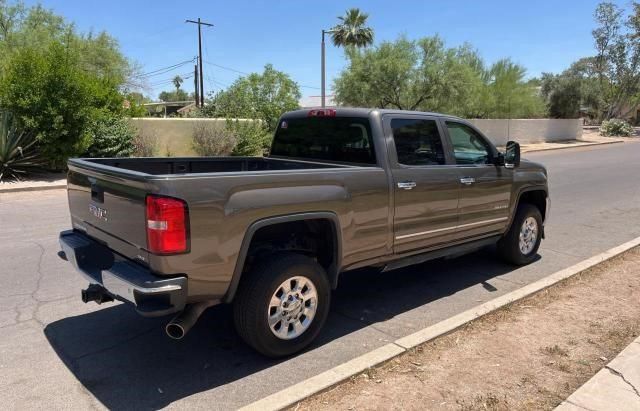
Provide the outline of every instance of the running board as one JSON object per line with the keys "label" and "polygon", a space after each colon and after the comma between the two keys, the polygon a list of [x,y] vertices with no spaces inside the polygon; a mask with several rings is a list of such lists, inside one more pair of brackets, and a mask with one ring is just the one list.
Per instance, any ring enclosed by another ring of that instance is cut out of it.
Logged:
{"label": "running board", "polygon": [[470,253],[483,247],[495,244],[502,236],[497,235],[458,245],[439,249],[420,254],[403,257],[388,263],[381,271],[384,272],[422,263],[427,261],[443,257],[455,257]]}

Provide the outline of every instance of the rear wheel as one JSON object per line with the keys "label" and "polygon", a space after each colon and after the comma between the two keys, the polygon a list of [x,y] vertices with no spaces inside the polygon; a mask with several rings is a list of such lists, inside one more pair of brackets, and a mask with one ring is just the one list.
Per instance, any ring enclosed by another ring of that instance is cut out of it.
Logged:
{"label": "rear wheel", "polygon": [[538,208],[530,204],[525,203],[519,206],[509,231],[505,235],[498,243],[498,252],[504,260],[510,263],[518,265],[525,265],[534,261],[542,238],[542,217]]}
{"label": "rear wheel", "polygon": [[250,271],[244,279],[234,301],[234,319],[237,331],[244,341],[258,351],[269,357],[278,357],[290,355],[303,349],[313,341],[320,331],[328,315],[330,300],[330,288],[326,273],[320,265],[310,258],[303,255],[288,252],[275,254],[263,260]]}

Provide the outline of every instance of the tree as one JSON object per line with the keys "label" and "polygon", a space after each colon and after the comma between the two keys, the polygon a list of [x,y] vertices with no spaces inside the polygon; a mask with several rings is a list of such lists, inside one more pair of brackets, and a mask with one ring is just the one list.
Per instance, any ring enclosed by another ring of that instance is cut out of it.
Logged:
{"label": "tree", "polygon": [[285,73],[274,69],[271,64],[266,64],[262,74],[254,73],[237,79],[227,90],[221,91],[211,97],[210,102],[203,110],[203,114],[211,117],[256,119],[261,121],[268,132],[275,130],[278,119],[283,112],[299,109],[298,101],[301,95],[298,85]]}
{"label": "tree", "polygon": [[183,90],[178,88],[174,91],[162,91],[159,95],[159,100],[166,102],[187,101],[195,99],[192,94],[190,94]]}
{"label": "tree", "polygon": [[554,118],[578,118],[580,114],[581,103],[582,99],[580,83],[580,79],[575,76],[572,76],[565,73],[559,75],[555,75],[551,73],[543,73],[541,80],[541,92],[547,101],[550,116]]}
{"label": "tree", "polygon": [[13,112],[22,124],[36,135],[38,148],[48,159],[50,167],[58,169],[65,168],[67,157],[82,155],[93,142],[98,120],[107,116],[121,117],[133,111],[123,109],[122,91],[136,86],[135,76],[136,68],[121,54],[117,41],[105,32],[93,33],[80,33],[62,17],[39,5],[28,7],[21,1],[0,0],[0,105],[0,109]]}
{"label": "tree", "polygon": [[486,85],[491,99],[487,109],[489,117],[498,118],[525,118],[538,117],[545,113],[544,103],[538,94],[535,85],[525,81],[526,71],[524,67],[514,63],[507,59],[501,59],[493,64],[488,71],[488,81]]}
{"label": "tree", "polygon": [[0,62],[0,73],[7,57],[25,48],[43,51],[48,48],[51,42],[59,42],[78,53],[79,63],[84,69],[102,77],[107,77],[119,86],[135,84],[136,69],[124,56],[120,51],[117,41],[105,32],[81,34],[77,32],[73,24],[67,23],[62,17],[38,4],[27,8],[21,0],[10,4],[5,0],[0,0],[0,55],[4,57]]}
{"label": "tree", "polygon": [[598,25],[592,32],[594,39],[596,51],[594,68],[604,105],[601,115],[602,120],[616,117],[624,118],[634,109],[640,101],[640,3],[632,2],[632,11],[626,18],[622,9],[612,3],[604,2],[598,5],[594,14],[595,19]]}
{"label": "tree", "polygon": [[476,51],[466,44],[457,48],[446,48],[442,40],[436,36],[412,41],[402,37],[394,42],[383,42],[376,47],[362,50],[347,49],[348,67],[335,79],[334,87],[338,103],[349,106],[358,106],[444,112],[469,117],[495,117],[511,115],[516,116],[536,116],[545,110],[534,88],[524,80],[525,69],[506,60],[499,61],[487,70]]}
{"label": "tree", "polygon": [[172,80],[173,83],[176,88],[176,92],[178,92],[180,88],[180,87],[184,80],[178,75],[176,75]]}
{"label": "tree", "polygon": [[365,47],[371,45],[374,39],[374,34],[373,29],[367,26],[366,22],[368,18],[368,14],[362,12],[357,8],[351,8],[345,12],[345,15],[338,17],[340,23],[332,28],[330,31],[333,44],[337,47],[347,47],[351,46],[358,47]]}

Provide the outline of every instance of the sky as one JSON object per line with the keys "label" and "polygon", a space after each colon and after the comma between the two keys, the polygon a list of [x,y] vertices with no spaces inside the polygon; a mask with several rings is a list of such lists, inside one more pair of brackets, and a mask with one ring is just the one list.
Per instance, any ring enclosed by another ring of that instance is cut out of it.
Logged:
{"label": "sky", "polygon": [[[118,40],[125,55],[140,66],[144,73],[190,60],[197,55],[197,26],[184,20],[201,18],[215,27],[203,27],[204,92],[223,90],[243,73],[260,71],[267,62],[287,73],[300,85],[303,96],[316,96],[320,94],[320,46],[321,30],[331,28],[348,7],[357,7],[369,14],[369,25],[375,30],[375,42],[396,40],[400,34],[412,39],[438,34],[450,48],[469,42],[488,64],[505,57],[525,66],[529,77],[539,76],[543,72],[560,72],[576,60],[594,53],[591,31],[594,27],[593,12],[599,0],[539,0],[535,1],[495,0],[392,0],[315,1],[293,0],[249,1],[245,0],[221,1],[112,0],[104,1],[78,0],[41,0],[41,4],[74,23],[81,32],[106,31]],[[160,91],[173,89],[170,79],[177,74],[187,78],[193,71],[193,65],[188,64],[151,78],[146,94],[156,99]],[[327,43],[327,85],[345,66],[344,51]],[[193,90],[193,77],[185,80],[182,89]]]}

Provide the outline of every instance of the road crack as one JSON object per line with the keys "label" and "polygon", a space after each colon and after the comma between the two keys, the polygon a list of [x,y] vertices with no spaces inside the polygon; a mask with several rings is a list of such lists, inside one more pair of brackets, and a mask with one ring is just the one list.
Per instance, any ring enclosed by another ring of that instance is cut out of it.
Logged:
{"label": "road crack", "polygon": [[605,368],[608,370],[613,374],[621,378],[626,384],[630,386],[637,396],[640,398],[640,391],[628,380],[626,378],[623,373],[613,368],[608,365],[605,365]]}

